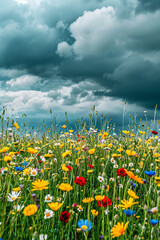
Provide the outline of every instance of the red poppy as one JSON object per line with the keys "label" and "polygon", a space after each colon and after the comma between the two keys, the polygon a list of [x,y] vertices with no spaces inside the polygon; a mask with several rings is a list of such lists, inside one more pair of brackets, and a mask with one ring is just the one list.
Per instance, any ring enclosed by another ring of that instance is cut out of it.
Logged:
{"label": "red poppy", "polygon": [[69,170],[70,172],[72,168],[72,167],[68,165],[66,166]]}
{"label": "red poppy", "polygon": [[92,169],[95,167],[91,164],[88,164],[89,168]]}
{"label": "red poppy", "polygon": [[40,163],[42,163],[42,161],[40,160],[37,161]]}
{"label": "red poppy", "polygon": [[102,201],[97,201],[99,207],[107,207],[108,204],[108,206],[112,205],[111,200],[112,199],[107,198],[107,197],[106,195]]}
{"label": "red poppy", "polygon": [[127,175],[125,169],[123,168],[121,168],[117,170],[117,176],[126,176]]}
{"label": "red poppy", "polygon": [[70,213],[67,211],[63,211],[65,212],[62,212],[60,216],[60,220],[65,222],[66,223],[69,221],[70,217]]}
{"label": "red poppy", "polygon": [[152,134],[157,135],[159,133],[156,131],[152,131]]}
{"label": "red poppy", "polygon": [[37,154],[37,156],[42,156],[39,154]]}
{"label": "red poppy", "polygon": [[80,185],[81,186],[85,185],[86,184],[85,179],[84,177],[78,176],[77,176],[75,181],[73,182]]}

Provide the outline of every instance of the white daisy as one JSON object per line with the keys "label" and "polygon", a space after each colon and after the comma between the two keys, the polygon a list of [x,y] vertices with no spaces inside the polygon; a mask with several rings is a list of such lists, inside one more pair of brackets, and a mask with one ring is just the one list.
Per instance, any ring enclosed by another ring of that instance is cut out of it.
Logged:
{"label": "white daisy", "polygon": [[118,168],[118,165],[116,164],[114,164],[114,168]]}
{"label": "white daisy", "polygon": [[116,160],[115,162],[114,158],[111,158],[111,161],[110,159],[111,163],[116,164]]}
{"label": "white daisy", "polygon": [[54,197],[49,194],[45,196],[45,202],[50,203],[48,202],[52,202],[54,198],[52,198]]}
{"label": "white daisy", "polygon": [[57,201],[60,202],[61,200],[61,198],[57,197]]}
{"label": "white daisy", "polygon": [[98,176],[98,180],[101,182],[105,181],[103,180],[105,179],[101,176]]}
{"label": "white daisy", "polygon": [[53,217],[54,214],[52,210],[46,209],[44,213],[44,219],[48,219],[52,217]]}
{"label": "white daisy", "polygon": [[24,207],[24,205],[20,206],[21,205],[16,205],[12,207],[16,210],[18,211],[16,212],[20,212]]}
{"label": "white daisy", "polygon": [[125,168],[127,167],[127,164],[123,164],[122,167]]}
{"label": "white daisy", "polygon": [[22,191],[16,192],[12,191],[9,195],[8,193],[8,201],[12,202],[16,200],[20,194],[21,192]]}
{"label": "white daisy", "polygon": [[47,234],[40,234],[39,236],[39,240],[47,240]]}
{"label": "white daisy", "polygon": [[133,163],[129,163],[129,167],[133,167]]}
{"label": "white daisy", "polygon": [[33,168],[30,173],[32,177],[33,176],[36,176],[38,171],[37,170]]}

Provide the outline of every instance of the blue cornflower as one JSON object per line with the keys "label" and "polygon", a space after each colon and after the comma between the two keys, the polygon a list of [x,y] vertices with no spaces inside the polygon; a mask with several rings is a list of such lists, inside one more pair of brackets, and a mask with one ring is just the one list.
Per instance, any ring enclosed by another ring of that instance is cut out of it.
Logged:
{"label": "blue cornflower", "polygon": [[130,216],[135,214],[135,211],[131,211],[129,208],[128,210],[124,209],[123,211],[126,215],[127,217],[131,217]]}
{"label": "blue cornflower", "polygon": [[79,228],[81,228],[81,230],[86,232],[87,231],[91,229],[92,228],[92,224],[89,220],[85,220],[81,219],[81,220],[77,222],[79,223],[77,223]]}
{"label": "blue cornflower", "polygon": [[148,175],[150,177],[151,177],[157,174],[156,173],[156,172],[151,170],[149,171],[144,171],[144,173]]}
{"label": "blue cornflower", "polygon": [[23,168],[21,167],[15,167],[14,169],[17,171],[23,171]]}
{"label": "blue cornflower", "polygon": [[27,166],[28,164],[29,163],[25,162],[21,164],[24,166]]}
{"label": "blue cornflower", "polygon": [[158,220],[157,220],[151,219],[150,222],[152,226],[154,226],[160,221]]}

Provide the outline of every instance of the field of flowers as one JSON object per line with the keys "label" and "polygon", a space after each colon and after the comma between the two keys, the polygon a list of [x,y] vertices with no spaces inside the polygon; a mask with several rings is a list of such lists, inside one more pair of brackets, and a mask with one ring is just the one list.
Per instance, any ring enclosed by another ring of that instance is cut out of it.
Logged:
{"label": "field of flowers", "polygon": [[69,128],[67,124],[62,126],[60,134],[54,133],[49,135],[48,130],[41,138],[35,134],[21,134],[22,130],[17,120],[13,122],[11,128],[6,128],[2,120],[4,132],[2,132],[0,140],[0,210],[1,214],[0,223],[0,239],[7,240],[39,239],[58,240],[84,239],[96,240],[103,239],[108,240],[113,238],[118,239],[126,239],[130,240],[137,239],[159,239],[160,193],[160,146],[157,132],[143,124],[136,128],[132,128],[128,131],[124,130],[118,136],[114,131],[113,127],[107,126],[97,130],[93,126],[86,128],[84,124],[78,131]]}

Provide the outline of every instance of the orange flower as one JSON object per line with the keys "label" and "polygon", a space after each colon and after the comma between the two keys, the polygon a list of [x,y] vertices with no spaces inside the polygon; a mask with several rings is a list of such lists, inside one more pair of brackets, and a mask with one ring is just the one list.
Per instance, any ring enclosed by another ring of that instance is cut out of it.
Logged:
{"label": "orange flower", "polygon": [[135,176],[133,172],[129,171],[126,169],[125,170],[126,174],[132,179],[138,182],[139,183],[143,184],[143,182],[142,178],[141,178],[137,176]]}

